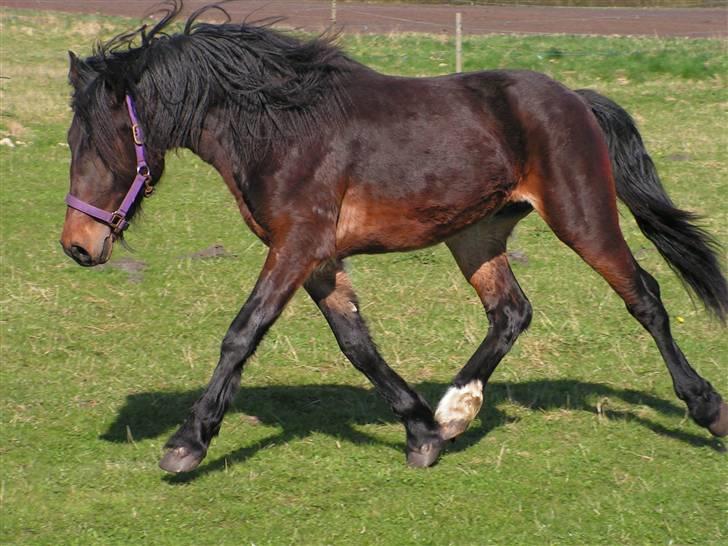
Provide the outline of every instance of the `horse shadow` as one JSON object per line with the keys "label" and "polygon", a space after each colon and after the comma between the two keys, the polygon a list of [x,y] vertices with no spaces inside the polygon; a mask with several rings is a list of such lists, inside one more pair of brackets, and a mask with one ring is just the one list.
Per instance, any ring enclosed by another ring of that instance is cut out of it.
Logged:
{"label": "horse shadow", "polygon": [[[224,469],[226,465],[244,461],[265,448],[316,433],[321,433],[356,444],[379,444],[403,452],[404,442],[389,442],[354,428],[359,425],[396,423],[396,418],[373,390],[349,385],[326,384],[321,385],[242,387],[229,413],[241,414],[250,425],[262,424],[276,426],[280,431],[255,444],[243,447],[209,462],[191,473],[167,478],[172,482],[185,482],[207,473]],[[630,389],[620,389],[598,383],[562,379],[519,382],[492,382],[487,385],[484,404],[477,421],[449,447],[449,451],[464,450],[481,440],[491,430],[517,420],[498,408],[504,401],[533,410],[569,409],[597,414],[609,419],[635,422],[658,434],[698,447],[709,447],[717,451],[725,451],[724,445],[716,440],[689,432],[668,428],[641,415],[638,408],[646,406],[663,415],[682,417],[687,413],[682,407],[644,392]],[[194,401],[201,395],[201,390],[164,392],[144,392],[129,395],[114,421],[100,438],[115,443],[157,438],[182,422]],[[426,382],[416,386],[417,390],[430,400],[437,400],[447,388],[446,384]],[[615,399],[636,407],[627,409],[609,409],[609,401]]]}

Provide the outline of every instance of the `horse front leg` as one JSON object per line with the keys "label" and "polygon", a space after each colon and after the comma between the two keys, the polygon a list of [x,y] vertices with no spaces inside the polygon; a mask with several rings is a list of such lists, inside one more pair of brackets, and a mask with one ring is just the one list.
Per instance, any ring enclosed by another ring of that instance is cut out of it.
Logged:
{"label": "horse front leg", "polygon": [[389,366],[379,353],[371,338],[359,308],[359,303],[341,262],[330,262],[316,270],[305,283],[305,288],[328,322],[342,351],[352,364],[370,380],[380,394],[388,403],[397,417],[403,422],[407,435],[406,455],[408,464],[417,467],[428,467],[435,463],[443,445],[438,426],[426,401],[401,377]]}
{"label": "horse front leg", "polygon": [[305,256],[298,250],[271,247],[262,271],[252,292],[227,331],[222,343],[220,357],[211,379],[202,395],[193,406],[186,420],[164,446],[169,449],[160,461],[159,466],[166,471],[174,473],[187,472],[195,469],[204,458],[212,438],[218,434],[225,413],[238,390],[243,364],[252,355],[263,336],[279,315],[296,290],[305,280],[319,262],[314,258]]}

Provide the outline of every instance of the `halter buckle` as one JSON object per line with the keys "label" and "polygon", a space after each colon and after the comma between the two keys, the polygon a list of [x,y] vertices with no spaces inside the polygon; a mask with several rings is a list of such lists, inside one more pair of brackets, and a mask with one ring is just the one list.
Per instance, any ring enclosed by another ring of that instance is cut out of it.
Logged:
{"label": "halter buckle", "polygon": [[149,167],[146,163],[142,163],[137,166],[137,175],[144,178],[144,196],[147,197],[151,195],[154,191],[154,187],[151,183],[151,175]]}
{"label": "halter buckle", "polygon": [[132,126],[132,131],[134,143],[139,146],[143,146],[144,142],[143,134],[141,128],[138,124],[134,123]]}
{"label": "halter buckle", "polygon": [[109,224],[112,229],[112,231],[117,232],[122,230],[121,226],[125,220],[125,216],[117,211],[113,212],[109,221]]}

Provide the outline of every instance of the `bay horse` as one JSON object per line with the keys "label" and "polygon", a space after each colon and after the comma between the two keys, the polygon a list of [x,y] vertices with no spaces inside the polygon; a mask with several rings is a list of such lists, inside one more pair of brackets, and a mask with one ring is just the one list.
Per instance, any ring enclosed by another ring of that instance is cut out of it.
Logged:
{"label": "bay horse", "polygon": [[[465,431],[482,406],[484,384],[532,318],[531,306],[509,266],[505,243],[517,222],[535,210],[559,238],[597,271],[624,301],[630,314],[652,335],[672,377],[674,389],[695,422],[717,436],[728,435],[728,407],[713,387],[692,368],[672,337],[657,281],[639,266],[624,239],[618,222],[617,197],[626,204],[643,232],[694,294],[724,323],[728,307],[728,288],[717,257],[718,244],[668,198],[631,116],[611,100],[591,90],[573,91],[544,75],[529,71],[497,70],[423,78],[388,77],[352,60],[324,37],[304,41],[265,25],[200,22],[198,9],[178,33],[167,32],[182,6],[174,0],[155,26],[116,36],[83,60],[69,51],[73,117],[67,137],[71,152],[70,185],[61,243],[66,253],[84,267],[105,263],[141,202],[162,176],[166,151],[187,147],[218,171],[236,200],[244,221],[269,250],[256,284],[223,338],[219,361],[208,385],[168,444],[160,468],[173,473],[190,471],[201,463],[239,386],[242,367],[298,288],[303,286],[326,318],[344,354],[373,384],[406,429],[406,461],[414,467],[434,465],[445,443]],[[355,254],[406,251],[444,242],[481,300],[490,325],[484,340],[453,380],[435,410],[384,361],[370,337],[342,260]]]}

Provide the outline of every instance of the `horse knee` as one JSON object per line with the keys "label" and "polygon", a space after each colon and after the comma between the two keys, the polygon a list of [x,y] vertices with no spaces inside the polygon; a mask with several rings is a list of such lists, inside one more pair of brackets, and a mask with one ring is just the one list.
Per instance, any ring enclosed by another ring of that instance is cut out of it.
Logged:
{"label": "horse knee", "polygon": [[492,329],[496,329],[502,332],[509,344],[513,342],[517,336],[529,327],[532,319],[532,306],[526,297],[520,294],[519,297],[501,303],[488,313]]}

